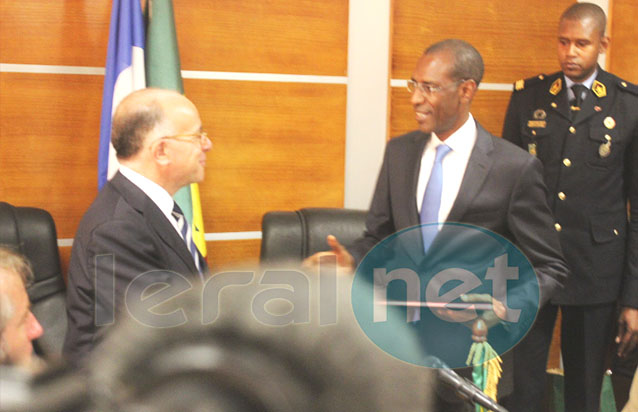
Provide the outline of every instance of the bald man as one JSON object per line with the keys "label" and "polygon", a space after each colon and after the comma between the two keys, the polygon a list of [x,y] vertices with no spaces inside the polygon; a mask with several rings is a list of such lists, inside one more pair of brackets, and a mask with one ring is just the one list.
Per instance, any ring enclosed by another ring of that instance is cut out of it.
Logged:
{"label": "bald man", "polygon": [[32,370],[36,369],[38,362],[34,360],[32,341],[41,336],[43,332],[42,327],[31,311],[29,299],[25,288],[31,281],[33,277],[30,266],[24,258],[8,249],[0,247],[0,365],[12,365]]}
{"label": "bald man", "polygon": [[81,221],[74,240],[69,270],[67,296],[68,329],[64,347],[64,356],[74,365],[80,365],[88,353],[101,341],[109,326],[125,315],[130,315],[143,322],[152,322],[161,319],[150,313],[130,313],[131,304],[143,302],[149,295],[144,292],[151,285],[166,287],[175,292],[189,288],[189,282],[201,282],[208,269],[205,262],[193,244],[189,226],[172,197],[181,187],[203,180],[207,153],[213,145],[204,132],[197,108],[186,98],[177,92],[150,88],[132,93],[119,104],[113,118],[111,139],[121,166],[118,172],[103,188]]}

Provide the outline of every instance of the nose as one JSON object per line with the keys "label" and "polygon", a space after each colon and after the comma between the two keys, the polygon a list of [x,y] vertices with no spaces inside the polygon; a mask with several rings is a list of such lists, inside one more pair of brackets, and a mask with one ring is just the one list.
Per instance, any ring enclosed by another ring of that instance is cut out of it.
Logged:
{"label": "nose", "polygon": [[425,97],[423,93],[420,91],[421,90],[417,88],[412,92],[410,101],[413,106],[421,104],[425,101]]}
{"label": "nose", "polygon": [[575,44],[576,43],[570,43],[567,49],[567,55],[570,56],[576,56],[577,48]]}
{"label": "nose", "polygon": [[213,144],[211,139],[207,136],[205,136],[201,146],[203,151],[206,152],[210,150],[212,148]]}
{"label": "nose", "polygon": [[29,341],[39,338],[43,333],[43,329],[41,325],[32,312],[29,312],[28,318],[27,335]]}

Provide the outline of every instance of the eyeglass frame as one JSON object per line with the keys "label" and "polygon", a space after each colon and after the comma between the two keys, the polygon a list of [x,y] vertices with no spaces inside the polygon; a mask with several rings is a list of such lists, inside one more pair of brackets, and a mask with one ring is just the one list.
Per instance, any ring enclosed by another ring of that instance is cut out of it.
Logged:
{"label": "eyeglass frame", "polygon": [[423,95],[428,96],[432,96],[444,90],[453,87],[451,86],[457,87],[461,84],[470,79],[460,79],[449,84],[445,86],[436,85],[432,85],[428,83],[422,82],[418,82],[413,79],[407,80],[406,89],[412,94],[418,90]]}
{"label": "eyeglass frame", "polygon": [[164,136],[159,139],[165,139],[176,140],[186,142],[190,142],[194,143],[199,142],[200,146],[203,146],[206,140],[206,139],[210,140],[212,145],[212,140],[208,136],[207,132],[201,131],[202,132],[190,133],[180,134],[169,136]]}

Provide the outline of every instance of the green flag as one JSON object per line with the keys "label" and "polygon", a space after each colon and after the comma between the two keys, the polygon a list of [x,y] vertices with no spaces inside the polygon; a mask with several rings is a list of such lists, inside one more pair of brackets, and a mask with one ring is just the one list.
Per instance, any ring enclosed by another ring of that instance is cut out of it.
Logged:
{"label": "green flag", "polygon": [[[147,0],[145,9],[146,27],[146,45],[145,52],[146,86],[175,90],[184,94],[175,23],[174,18],[172,0]],[[204,235],[203,220],[198,185],[194,183],[179,190],[174,196],[175,200],[182,210],[187,220],[191,223],[193,240],[202,255],[206,256],[206,246]]]}

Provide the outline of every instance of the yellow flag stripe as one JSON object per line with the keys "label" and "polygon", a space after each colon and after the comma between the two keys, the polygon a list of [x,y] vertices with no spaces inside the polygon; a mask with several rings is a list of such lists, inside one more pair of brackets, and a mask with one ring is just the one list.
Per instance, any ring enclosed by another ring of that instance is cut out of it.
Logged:
{"label": "yellow flag stripe", "polygon": [[207,252],[205,238],[205,234],[199,189],[197,183],[192,183],[190,186],[191,200],[193,216],[192,229],[192,237],[194,242],[201,254],[205,257],[207,256]]}

